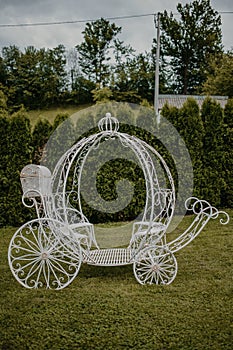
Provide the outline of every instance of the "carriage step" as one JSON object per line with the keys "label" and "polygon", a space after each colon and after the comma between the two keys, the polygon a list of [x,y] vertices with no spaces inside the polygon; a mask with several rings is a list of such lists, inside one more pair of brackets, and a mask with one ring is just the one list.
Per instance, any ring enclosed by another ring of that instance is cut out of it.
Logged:
{"label": "carriage step", "polygon": [[100,249],[92,250],[85,254],[84,258],[84,262],[85,262],[90,265],[107,266],[112,266],[127,265],[132,263],[131,259],[132,257],[132,252],[130,249],[122,248],[113,248],[111,249]]}

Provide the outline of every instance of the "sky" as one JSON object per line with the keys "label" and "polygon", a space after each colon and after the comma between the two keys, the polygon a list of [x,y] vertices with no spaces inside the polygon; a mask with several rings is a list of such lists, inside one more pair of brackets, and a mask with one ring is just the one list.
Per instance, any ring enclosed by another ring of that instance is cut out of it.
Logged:
{"label": "sky", "polygon": [[[38,0],[34,1],[30,0],[0,0],[0,25],[9,24],[52,22],[77,21],[84,20],[84,22],[72,24],[66,24],[42,26],[12,27],[0,27],[0,49],[5,46],[16,45],[22,50],[26,47],[31,45],[37,48],[53,48],[62,43],[68,49],[74,47],[82,42],[83,38],[82,32],[85,27],[86,20],[94,20],[102,17],[106,18],[124,16],[152,14],[166,10],[175,13],[178,2],[184,4],[190,2],[189,0]],[[116,19],[111,21],[122,27],[122,31],[118,38],[124,41],[125,44],[129,44],[138,52],[150,51],[153,39],[156,35],[154,24],[154,16],[146,16],[124,19]],[[222,25],[223,43],[225,51],[229,50],[233,48],[233,13],[231,14],[222,14]],[[233,11],[233,0],[211,0],[212,7],[219,12]]]}

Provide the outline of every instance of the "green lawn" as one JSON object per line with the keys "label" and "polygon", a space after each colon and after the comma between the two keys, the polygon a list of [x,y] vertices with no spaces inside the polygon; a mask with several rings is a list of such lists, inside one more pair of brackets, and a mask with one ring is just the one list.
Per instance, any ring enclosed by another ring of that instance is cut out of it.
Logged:
{"label": "green lawn", "polygon": [[[168,286],[142,286],[137,283],[132,270],[132,266],[118,267],[96,267],[83,265],[78,276],[69,287],[60,291],[38,290],[28,290],[19,285],[10,272],[7,261],[7,251],[9,242],[15,228],[0,229],[0,349],[5,350],[45,349],[52,350],[93,349],[97,350],[102,349],[138,349],[160,350],[171,349],[203,350],[212,349],[232,349],[233,339],[232,335],[233,327],[232,304],[233,288],[233,278],[232,274],[233,262],[233,222],[225,226],[221,226],[216,220],[212,220],[199,236],[188,246],[176,254],[178,262],[178,273],[174,282]],[[181,231],[191,217],[186,217],[177,231]],[[232,217],[233,211],[228,211]]]}

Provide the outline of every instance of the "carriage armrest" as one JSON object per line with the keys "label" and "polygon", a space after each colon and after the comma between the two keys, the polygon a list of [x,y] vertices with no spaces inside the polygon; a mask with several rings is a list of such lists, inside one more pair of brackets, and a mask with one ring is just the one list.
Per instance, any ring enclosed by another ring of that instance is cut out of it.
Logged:
{"label": "carriage armrest", "polygon": [[166,230],[166,226],[163,223],[159,222],[145,222],[141,221],[139,222],[135,222],[133,225],[133,235],[144,235],[148,233],[148,232],[153,233],[155,234],[160,232]]}

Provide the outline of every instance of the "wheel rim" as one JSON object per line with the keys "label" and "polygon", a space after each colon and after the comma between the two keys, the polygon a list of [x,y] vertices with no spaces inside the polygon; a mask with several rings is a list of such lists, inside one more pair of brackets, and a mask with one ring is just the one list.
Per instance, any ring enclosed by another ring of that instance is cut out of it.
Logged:
{"label": "wheel rim", "polygon": [[61,223],[50,219],[37,219],[29,222],[19,228],[15,233],[11,240],[8,252],[8,259],[11,270],[14,276],[20,284],[27,288],[39,288],[43,287],[51,289],[62,289],[71,283],[76,276],[80,268],[81,262],[81,251],[79,243],[74,241],[72,237],[72,233],[68,227]]}
{"label": "wheel rim", "polygon": [[134,263],[134,273],[137,280],[140,284],[146,284],[167,285],[171,283],[175,279],[177,272],[177,262],[174,254],[164,247],[153,246],[155,247],[149,247],[144,249],[138,254]]}

